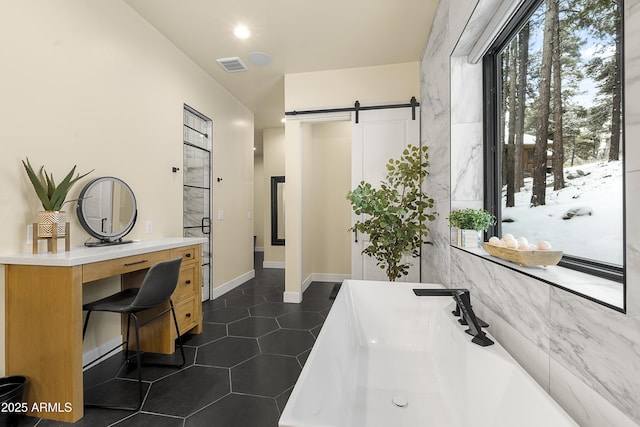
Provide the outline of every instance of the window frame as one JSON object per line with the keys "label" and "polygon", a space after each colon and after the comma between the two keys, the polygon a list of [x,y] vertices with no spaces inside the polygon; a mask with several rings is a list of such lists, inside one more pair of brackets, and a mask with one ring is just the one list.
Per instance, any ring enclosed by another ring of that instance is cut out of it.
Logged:
{"label": "window frame", "polygon": [[[501,210],[502,202],[502,180],[501,175],[502,165],[500,141],[499,137],[500,127],[501,106],[498,97],[502,92],[501,81],[500,53],[530,18],[545,0],[524,0],[521,6],[507,23],[482,58],[483,76],[483,115],[484,202],[485,209],[494,214],[497,220],[495,225],[490,227],[485,236],[501,235],[502,214]],[[625,162],[626,134],[624,109],[625,101],[625,93],[624,66],[625,62],[624,47],[624,0],[620,0],[620,7],[622,11],[622,65],[621,76],[623,112],[621,120],[622,133],[621,137],[622,155],[622,200],[623,262],[621,266],[567,254],[565,254],[558,265],[567,268],[623,284],[624,299],[626,307],[626,193]]]}

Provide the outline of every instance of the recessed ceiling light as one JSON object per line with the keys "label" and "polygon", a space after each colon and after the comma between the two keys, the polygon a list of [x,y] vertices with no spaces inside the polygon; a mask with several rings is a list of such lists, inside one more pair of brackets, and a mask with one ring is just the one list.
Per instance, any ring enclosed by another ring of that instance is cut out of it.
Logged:
{"label": "recessed ceiling light", "polygon": [[248,54],[248,58],[250,62],[256,65],[266,65],[270,63],[271,63],[271,57],[267,53],[258,51],[255,51]]}
{"label": "recessed ceiling light", "polygon": [[245,26],[243,25],[239,25],[234,28],[233,32],[236,37],[242,39],[246,39],[250,37],[251,33],[249,29]]}

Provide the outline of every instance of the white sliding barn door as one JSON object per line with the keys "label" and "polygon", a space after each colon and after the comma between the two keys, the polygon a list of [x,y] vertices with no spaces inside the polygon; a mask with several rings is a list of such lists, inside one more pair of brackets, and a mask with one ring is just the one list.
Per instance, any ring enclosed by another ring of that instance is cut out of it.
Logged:
{"label": "white sliding barn door", "polygon": [[[406,146],[410,144],[416,146],[420,146],[420,112],[419,107],[415,107],[415,120],[412,119],[412,108],[406,108],[360,111],[358,123],[355,123],[355,113],[352,118],[352,190],[362,181],[366,181],[377,187],[386,175],[386,164],[390,158],[399,158]],[[375,259],[361,253],[369,243],[367,235],[352,233],[352,278],[366,280],[388,280],[384,270],[377,266]],[[419,272],[420,260],[415,258],[410,261],[413,265],[410,270],[409,275],[398,280],[416,282],[420,281]],[[352,224],[360,218],[352,213]]]}

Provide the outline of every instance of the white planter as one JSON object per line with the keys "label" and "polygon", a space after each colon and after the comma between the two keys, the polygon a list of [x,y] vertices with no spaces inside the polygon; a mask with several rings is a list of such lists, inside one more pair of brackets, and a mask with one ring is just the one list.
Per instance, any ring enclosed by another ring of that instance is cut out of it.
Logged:
{"label": "white planter", "polygon": [[38,237],[52,237],[53,235],[54,224],[56,225],[57,237],[65,237],[66,215],[66,211],[38,211]]}
{"label": "white planter", "polygon": [[481,233],[480,231],[472,230],[462,230],[458,229],[457,234],[457,246],[464,248],[476,248],[480,247],[480,243]]}

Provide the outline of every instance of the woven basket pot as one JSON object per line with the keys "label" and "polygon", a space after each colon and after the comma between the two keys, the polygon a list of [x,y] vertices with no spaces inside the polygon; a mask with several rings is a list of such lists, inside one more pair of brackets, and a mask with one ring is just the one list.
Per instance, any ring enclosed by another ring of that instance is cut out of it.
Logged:
{"label": "woven basket pot", "polygon": [[66,211],[38,211],[38,237],[52,237],[54,224],[57,224],[57,237],[65,237]]}

